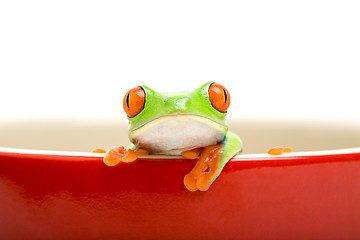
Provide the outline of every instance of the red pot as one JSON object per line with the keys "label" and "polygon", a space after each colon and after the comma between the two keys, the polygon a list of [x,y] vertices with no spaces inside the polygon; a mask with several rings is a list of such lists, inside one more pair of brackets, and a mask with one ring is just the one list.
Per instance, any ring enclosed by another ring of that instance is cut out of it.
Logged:
{"label": "red pot", "polygon": [[130,164],[123,164],[113,167],[108,167],[103,164],[101,154],[88,154],[0,148],[0,239],[360,239],[360,149],[292,153],[278,156],[247,154],[238,156],[229,162],[220,176],[207,192],[190,192],[183,186],[183,179],[196,163],[192,160],[172,159],[153,159],[145,158]]}

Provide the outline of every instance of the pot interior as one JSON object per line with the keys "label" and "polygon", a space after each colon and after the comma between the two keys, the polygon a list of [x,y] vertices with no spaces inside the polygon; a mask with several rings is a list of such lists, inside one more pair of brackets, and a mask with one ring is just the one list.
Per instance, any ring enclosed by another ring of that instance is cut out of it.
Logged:
{"label": "pot interior", "polygon": [[[90,152],[94,149],[99,148],[107,149],[114,146],[129,146],[130,143],[127,136],[127,121],[114,119],[108,120],[70,119],[46,119],[38,120],[23,120],[11,121],[0,123],[0,146],[4,147],[33,149]],[[357,147],[360,147],[360,125],[340,123],[328,123],[312,121],[303,122],[297,121],[284,121],[252,119],[233,119],[228,121],[229,129],[239,135],[244,143],[244,153],[250,154],[255,153],[266,153],[269,148],[276,146],[290,147],[297,152],[303,151],[326,150]]]}

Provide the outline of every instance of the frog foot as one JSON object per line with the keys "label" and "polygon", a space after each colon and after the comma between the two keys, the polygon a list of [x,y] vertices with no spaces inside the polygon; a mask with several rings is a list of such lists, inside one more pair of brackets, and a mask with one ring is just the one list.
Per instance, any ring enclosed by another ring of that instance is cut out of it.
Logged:
{"label": "frog foot", "polygon": [[93,153],[105,153],[107,152],[103,149],[96,149],[91,152]]}
{"label": "frog foot", "polygon": [[292,151],[292,149],[288,147],[272,147],[272,148],[268,150],[268,154],[273,155],[280,155],[284,153],[291,153]]}
{"label": "frog foot", "polygon": [[[108,166],[114,166],[122,162],[128,163],[133,162],[139,157],[137,156],[142,156],[149,155],[149,151],[148,151],[144,149],[137,149],[135,150],[127,149],[124,147],[114,147],[106,152],[105,157],[104,155],[103,162]],[[96,152],[101,153],[101,149],[97,149],[92,152]]]}
{"label": "frog foot", "polygon": [[103,162],[108,166],[114,166],[120,163],[121,162],[132,162],[136,160],[138,156],[135,152],[136,151],[129,149],[124,148],[126,147],[115,147],[107,151],[103,159]]}
{"label": "frog foot", "polygon": [[203,151],[204,148],[196,148],[194,149],[182,152],[181,154],[182,156],[183,157],[187,159],[197,159],[202,151]]}
{"label": "frog foot", "polygon": [[184,180],[184,184],[186,188],[190,191],[195,191],[197,190],[204,191],[208,190],[213,181],[216,177],[219,167],[219,162],[221,157],[222,151],[222,145],[221,144],[217,145],[212,145],[205,148],[201,153],[200,157],[192,171],[185,176]]}

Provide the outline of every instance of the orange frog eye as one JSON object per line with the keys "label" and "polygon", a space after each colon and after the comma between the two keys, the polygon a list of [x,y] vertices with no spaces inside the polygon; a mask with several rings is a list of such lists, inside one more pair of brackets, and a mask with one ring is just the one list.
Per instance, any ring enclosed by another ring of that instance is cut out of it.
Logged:
{"label": "orange frog eye", "polygon": [[227,110],[230,104],[230,95],[226,88],[221,85],[217,83],[212,83],[209,88],[209,95],[210,101],[213,107],[219,111],[225,113]]}
{"label": "orange frog eye", "polygon": [[127,92],[124,97],[123,102],[123,107],[128,117],[133,117],[140,113],[144,107],[145,103],[145,92],[142,87],[135,87]]}

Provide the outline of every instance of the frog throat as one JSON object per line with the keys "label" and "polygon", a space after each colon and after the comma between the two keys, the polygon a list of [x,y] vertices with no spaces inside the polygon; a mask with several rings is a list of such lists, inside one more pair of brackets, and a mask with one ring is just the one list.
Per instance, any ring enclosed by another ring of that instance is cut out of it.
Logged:
{"label": "frog throat", "polygon": [[186,151],[198,147],[203,147],[221,142],[226,134],[228,127],[203,116],[191,114],[180,114],[176,114],[166,115],[156,118],[141,126],[129,132],[129,137],[130,141],[140,148],[148,149],[153,153],[160,154],[179,155],[182,151]]}

